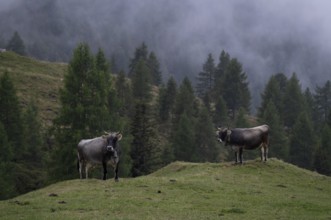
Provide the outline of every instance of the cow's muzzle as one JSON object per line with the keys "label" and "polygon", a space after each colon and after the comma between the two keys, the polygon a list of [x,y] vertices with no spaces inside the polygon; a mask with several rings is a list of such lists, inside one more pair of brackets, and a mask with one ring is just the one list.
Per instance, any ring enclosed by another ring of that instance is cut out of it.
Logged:
{"label": "cow's muzzle", "polygon": [[117,158],[118,157],[117,152],[114,148],[113,146],[109,145],[108,145],[106,149],[107,149],[107,152],[110,152],[114,158]]}

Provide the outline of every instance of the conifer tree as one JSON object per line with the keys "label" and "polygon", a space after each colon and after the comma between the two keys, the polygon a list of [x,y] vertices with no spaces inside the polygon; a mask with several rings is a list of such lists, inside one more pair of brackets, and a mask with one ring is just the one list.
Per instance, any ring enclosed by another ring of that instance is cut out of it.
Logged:
{"label": "conifer tree", "polygon": [[132,87],[133,97],[137,100],[141,101],[142,102],[148,102],[151,98],[151,81],[149,68],[147,66],[144,60],[140,60],[137,64],[134,72],[132,76]]}
{"label": "conifer tree", "polygon": [[197,79],[198,82],[197,83],[196,90],[198,97],[205,99],[207,95],[207,97],[211,95],[211,92],[214,85],[215,71],[216,68],[215,67],[214,59],[212,55],[213,54],[208,54],[207,60],[206,61],[203,66],[202,72],[199,73]]}
{"label": "conifer tree", "polygon": [[223,96],[219,96],[218,100],[216,102],[214,116],[214,124],[220,127],[224,127],[228,124],[229,120],[228,115],[228,110],[225,103],[224,99],[221,97]]}
{"label": "conifer tree", "polygon": [[223,49],[222,51],[219,58],[219,62],[216,67],[215,71],[214,80],[214,87],[212,93],[212,101],[217,102],[217,101],[221,95],[223,98],[223,87],[224,83],[223,83],[225,75],[226,70],[228,67],[229,62],[230,64],[230,55],[226,52]]}
{"label": "conifer tree", "polygon": [[212,162],[216,162],[218,158],[219,152],[218,146],[215,138],[211,138],[215,133],[214,127],[208,110],[206,108],[202,108],[201,110],[195,126],[195,139],[196,151],[194,157],[194,161],[206,162],[207,161]]}
{"label": "conifer tree", "polygon": [[24,43],[22,39],[17,31],[15,31],[12,37],[9,41],[7,45],[6,49],[14,52],[21,55],[26,55],[25,47]]}
{"label": "conifer tree", "polygon": [[267,106],[271,101],[278,112],[281,112],[282,108],[282,98],[283,100],[281,88],[278,80],[277,79],[275,75],[272,75],[267,83],[263,92],[261,95],[262,101],[261,100],[261,105],[258,110],[258,117],[261,118],[262,118],[265,110],[266,110]]}
{"label": "conifer tree", "polygon": [[178,122],[180,117],[184,112],[189,116],[193,115],[196,111],[195,104],[195,98],[194,93],[191,82],[190,81],[187,77],[185,77],[182,82],[179,88],[178,94],[176,98],[174,110],[174,120]]}
{"label": "conifer tree", "polygon": [[147,45],[143,42],[141,46],[135,49],[134,57],[131,61],[129,65],[129,77],[131,77],[135,71],[136,66],[141,60],[145,62],[146,63],[148,56],[148,50]]}
{"label": "conifer tree", "polygon": [[320,125],[322,125],[326,120],[331,109],[331,82],[328,80],[323,87],[316,87],[315,92],[314,98],[315,114],[316,122]]}
{"label": "conifer tree", "polygon": [[118,111],[120,116],[124,117],[125,116],[131,116],[133,111],[133,101],[132,88],[130,84],[126,79],[124,72],[121,71],[118,75],[115,82],[115,87],[116,91],[117,99],[119,102],[119,106]]}
{"label": "conifer tree", "polygon": [[1,175],[0,182],[0,200],[2,200],[7,199],[16,195],[14,176],[12,174],[14,171],[12,162],[13,158],[13,151],[12,147],[9,142],[7,136],[5,129],[2,123],[0,121],[0,177]]}
{"label": "conifer tree", "polygon": [[[95,59],[91,53],[87,44],[79,44],[77,48],[74,50],[74,54],[68,66],[68,72],[65,76],[64,87],[60,92],[61,109],[59,115],[55,121],[55,135],[56,145],[52,152],[52,158],[49,172],[51,179],[64,179],[71,178],[77,174],[75,161],[76,155],[76,147],[79,141],[84,138],[91,138],[101,134],[104,130],[110,130],[110,114],[107,107],[107,94],[108,89],[111,85],[106,85],[105,73],[102,69],[100,64],[96,64]],[[57,160],[60,156],[61,161]]]}
{"label": "conifer tree", "polygon": [[138,101],[135,106],[135,113],[132,121],[131,128],[131,134],[133,138],[131,146],[131,151],[132,167],[131,172],[133,177],[144,175],[148,174],[155,170],[161,162],[159,161],[161,153],[155,142],[156,135],[152,121],[151,115],[149,107],[146,103],[140,102]]}
{"label": "conifer tree", "polygon": [[227,105],[227,107],[232,113],[232,119],[234,119],[236,113],[240,108],[240,107],[244,108],[249,113],[251,95],[248,87],[247,77],[246,73],[242,71],[242,65],[235,58],[230,60],[225,73],[223,84],[223,97]]}
{"label": "conifer tree", "polygon": [[149,55],[147,62],[147,66],[149,67],[152,80],[151,80],[153,85],[159,86],[162,82],[162,74],[160,68],[160,64],[154,52],[151,52]]}
{"label": "conifer tree", "polygon": [[179,116],[178,121],[174,126],[173,132],[171,140],[172,144],[172,148],[174,149],[175,160],[186,161],[195,161],[196,157],[196,149],[197,149],[195,141],[195,131],[194,127],[195,121],[193,117],[185,112]]}
{"label": "conifer tree", "polygon": [[171,116],[175,103],[177,92],[177,86],[176,82],[173,77],[169,78],[169,79],[165,88],[161,89],[159,99],[159,116],[161,120],[163,122],[168,120]]}
{"label": "conifer tree", "polygon": [[267,124],[268,125],[270,129],[269,140],[269,153],[270,157],[276,157],[287,161],[288,159],[289,151],[289,147],[288,140],[284,131],[282,122],[281,122],[279,114],[276,107],[272,101],[270,100],[265,109],[262,116],[263,117],[258,120],[263,124]]}
{"label": "conifer tree", "polygon": [[0,121],[3,125],[7,135],[8,140],[13,149],[14,156],[13,161],[21,160],[23,151],[22,147],[24,146],[22,143],[22,132],[23,130],[21,118],[21,110],[19,104],[18,98],[16,94],[16,90],[12,81],[8,73],[9,72],[5,72],[0,79]]}
{"label": "conifer tree", "polygon": [[292,130],[292,133],[290,139],[290,143],[289,156],[290,162],[304,168],[312,169],[313,162],[316,142],[315,136],[313,128],[312,123],[306,112],[302,112],[297,118]]}
{"label": "conifer tree", "polygon": [[331,176],[331,159],[330,161],[331,155],[331,138],[330,140],[331,134],[331,129],[329,125],[325,125],[321,133],[321,140],[315,154],[314,165],[314,167],[319,173]]}
{"label": "conifer tree", "polygon": [[292,76],[289,80],[286,87],[282,106],[283,107],[282,112],[282,117],[284,121],[285,126],[292,128],[297,118],[302,112],[306,110],[305,107],[304,98],[301,91],[301,87],[299,83],[299,81],[295,73],[294,72]]}

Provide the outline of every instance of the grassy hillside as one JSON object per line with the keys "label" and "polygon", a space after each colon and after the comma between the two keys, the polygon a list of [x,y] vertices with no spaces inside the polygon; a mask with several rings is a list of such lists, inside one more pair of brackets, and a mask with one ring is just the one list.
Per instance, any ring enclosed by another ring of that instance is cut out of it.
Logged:
{"label": "grassy hillside", "polygon": [[243,166],[235,166],[229,163],[222,163],[218,164],[208,163],[199,164],[193,163],[176,162],[150,175],[137,178],[121,179],[118,184],[111,180],[103,181],[94,179],[88,180],[73,180],[61,182],[33,192],[8,200],[0,202],[0,219],[200,219],[331,219],[331,178],[314,173],[272,158],[268,163],[262,163],[258,161],[249,161]]}
{"label": "grassy hillside", "polygon": [[34,100],[39,108],[39,113],[43,123],[49,125],[54,118],[59,108],[58,92],[63,83],[62,79],[64,74],[67,70],[67,64],[46,62],[40,61],[27,57],[20,56],[12,52],[0,53],[0,75],[7,71],[14,82],[22,106],[26,106],[31,100]]}

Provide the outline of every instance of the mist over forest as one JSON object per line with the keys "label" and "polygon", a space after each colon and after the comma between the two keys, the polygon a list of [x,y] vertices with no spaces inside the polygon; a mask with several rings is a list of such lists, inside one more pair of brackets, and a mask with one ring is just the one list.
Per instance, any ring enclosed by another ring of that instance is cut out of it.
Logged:
{"label": "mist over forest", "polygon": [[295,71],[303,88],[308,87],[314,88],[330,78],[331,30],[328,26],[331,21],[331,2],[326,0],[293,0],[267,1],[257,0],[247,1],[243,0],[229,1],[209,0],[205,1],[191,0],[143,0],[139,1],[119,0],[99,0],[93,1],[82,0],[0,0],[0,48],[17,30],[24,41],[29,55],[44,60],[67,62],[72,55],[73,50],[79,42],[87,42],[95,51],[101,47],[109,59],[114,58],[118,67],[126,71],[135,49],[144,41],[150,50],[155,52],[161,64],[163,79],[173,76],[179,81],[186,75],[194,81],[207,57],[208,53],[212,53],[216,62],[223,49],[241,62],[247,75],[253,99],[252,104],[253,109],[259,104],[260,94],[266,82],[272,74],[283,73],[289,77]]}

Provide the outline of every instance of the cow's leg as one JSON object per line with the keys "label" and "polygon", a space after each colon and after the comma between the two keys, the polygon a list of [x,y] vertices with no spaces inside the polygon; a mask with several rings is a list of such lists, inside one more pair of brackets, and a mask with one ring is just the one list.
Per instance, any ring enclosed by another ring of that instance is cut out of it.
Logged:
{"label": "cow's leg", "polygon": [[264,161],[264,157],[265,153],[264,145],[262,145],[261,150],[261,161]]}
{"label": "cow's leg", "polygon": [[88,178],[88,170],[90,167],[90,165],[87,161],[85,164],[85,174],[87,180]]}
{"label": "cow's leg", "polygon": [[239,163],[238,162],[238,151],[236,149],[235,154],[235,164]]}
{"label": "cow's leg", "polygon": [[104,161],[102,164],[103,166],[103,180],[106,180],[107,170],[107,162]]}
{"label": "cow's leg", "polygon": [[241,146],[239,149],[239,156],[240,164],[244,163],[243,162],[243,149]]}
{"label": "cow's leg", "polygon": [[268,156],[268,147],[265,143],[264,148],[265,148],[264,151],[264,160],[266,163]]}
{"label": "cow's leg", "polygon": [[114,172],[115,174],[115,181],[118,182],[119,180],[118,174],[119,162],[117,162],[115,166]]}
{"label": "cow's leg", "polygon": [[83,161],[79,161],[78,164],[79,162],[79,169],[80,179],[84,178],[83,177],[83,173],[82,175],[83,169]]}

